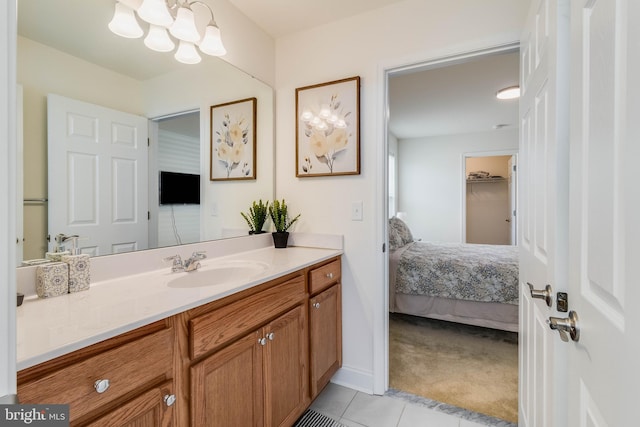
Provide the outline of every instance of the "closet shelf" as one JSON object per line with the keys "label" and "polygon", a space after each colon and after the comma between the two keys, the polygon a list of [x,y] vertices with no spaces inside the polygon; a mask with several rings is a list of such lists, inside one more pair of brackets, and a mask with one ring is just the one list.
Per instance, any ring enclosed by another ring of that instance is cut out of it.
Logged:
{"label": "closet shelf", "polygon": [[466,180],[467,184],[474,183],[488,183],[503,182],[507,180],[506,178],[502,177],[498,177],[496,178],[484,178],[468,179]]}

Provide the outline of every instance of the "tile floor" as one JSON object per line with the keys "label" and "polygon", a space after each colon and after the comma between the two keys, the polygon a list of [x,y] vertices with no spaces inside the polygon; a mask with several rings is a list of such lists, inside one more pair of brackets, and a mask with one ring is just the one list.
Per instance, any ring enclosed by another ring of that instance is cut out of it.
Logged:
{"label": "tile floor", "polygon": [[[336,420],[348,427],[479,427],[488,425],[461,418],[392,396],[373,396],[345,387],[330,383],[312,404],[311,408]],[[501,425],[501,423],[489,425]]]}

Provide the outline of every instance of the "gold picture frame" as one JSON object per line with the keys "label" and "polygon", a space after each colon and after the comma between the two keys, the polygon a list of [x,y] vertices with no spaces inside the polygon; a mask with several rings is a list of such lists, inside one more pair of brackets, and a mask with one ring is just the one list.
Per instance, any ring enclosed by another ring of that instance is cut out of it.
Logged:
{"label": "gold picture frame", "polygon": [[245,180],[256,179],[256,127],[257,99],[254,97],[211,106],[210,113],[210,181]]}
{"label": "gold picture frame", "polygon": [[360,175],[360,144],[359,127],[360,91],[360,76],[343,79],[296,89],[296,177],[308,177],[350,175]]}

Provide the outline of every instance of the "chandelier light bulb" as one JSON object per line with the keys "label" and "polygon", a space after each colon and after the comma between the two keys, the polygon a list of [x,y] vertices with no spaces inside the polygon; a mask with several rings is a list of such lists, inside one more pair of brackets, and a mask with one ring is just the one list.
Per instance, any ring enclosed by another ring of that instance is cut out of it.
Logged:
{"label": "chandelier light bulb", "polygon": [[200,41],[200,34],[199,34],[195,24],[195,20],[193,11],[187,7],[180,7],[177,12],[176,20],[174,21],[169,30],[172,35],[182,41],[193,43]]}
{"label": "chandelier light bulb", "polygon": [[138,16],[147,23],[159,26],[168,27],[172,25],[173,19],[169,11],[165,0],[143,0],[142,4],[137,10]]}
{"label": "chandelier light bulb", "polygon": [[194,43],[184,41],[180,41],[178,48],[174,56],[176,60],[182,63],[189,64],[196,64],[201,62],[201,58],[196,49]]}
{"label": "chandelier light bulb", "polygon": [[113,33],[126,38],[138,38],[143,35],[143,31],[140,27],[136,19],[133,9],[130,8],[118,2],[116,4],[114,16],[108,25],[108,27]]}
{"label": "chandelier light bulb", "polygon": [[144,44],[150,49],[160,52],[167,52],[171,51],[175,48],[175,44],[169,36],[165,27],[154,25],[150,25],[150,28],[146,38],[144,40]]}
{"label": "chandelier light bulb", "polygon": [[226,54],[226,50],[223,45],[219,28],[214,25],[208,25],[205,30],[205,34],[199,45],[200,50],[204,53],[213,56],[222,56]]}

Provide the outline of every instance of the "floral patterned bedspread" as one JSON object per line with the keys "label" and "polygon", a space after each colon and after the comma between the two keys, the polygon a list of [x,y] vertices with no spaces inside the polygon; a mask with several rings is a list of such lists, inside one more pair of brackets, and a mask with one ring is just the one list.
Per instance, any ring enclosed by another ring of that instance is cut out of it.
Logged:
{"label": "floral patterned bedspread", "polygon": [[423,295],[486,302],[498,302],[518,305],[518,250],[517,246],[446,243],[413,242],[390,253],[391,269],[395,269],[391,275],[392,287],[395,276],[395,288],[397,293]]}

